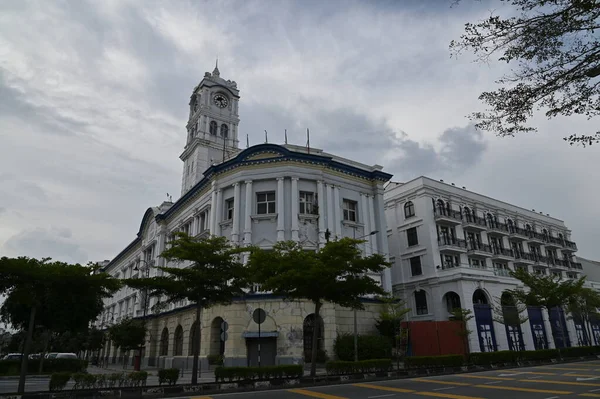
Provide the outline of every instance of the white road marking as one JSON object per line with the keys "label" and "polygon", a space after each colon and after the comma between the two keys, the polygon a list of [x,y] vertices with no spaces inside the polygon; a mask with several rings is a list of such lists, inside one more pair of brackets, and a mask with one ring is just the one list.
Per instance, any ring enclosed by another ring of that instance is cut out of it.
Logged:
{"label": "white road marking", "polygon": [[508,377],[515,376],[519,375],[526,374],[526,372],[516,372],[518,373],[503,374],[499,374],[500,377]]}
{"label": "white road marking", "polygon": [[368,397],[369,399],[380,398],[394,396],[397,394],[385,394],[383,395],[370,396]]}
{"label": "white road marking", "polygon": [[555,399],[560,398],[558,396],[555,396],[546,398],[544,399]]}
{"label": "white road marking", "polygon": [[454,386],[450,386],[452,387],[446,387],[434,389],[432,390],[437,391],[452,389],[457,388]]}
{"label": "white road marking", "polygon": [[600,387],[599,389],[595,389],[589,391],[591,392],[595,392],[600,391]]}
{"label": "white road marking", "polygon": [[586,381],[595,380],[599,378],[600,378],[600,376],[598,377],[583,378],[579,378],[581,377],[576,378],[576,381]]}

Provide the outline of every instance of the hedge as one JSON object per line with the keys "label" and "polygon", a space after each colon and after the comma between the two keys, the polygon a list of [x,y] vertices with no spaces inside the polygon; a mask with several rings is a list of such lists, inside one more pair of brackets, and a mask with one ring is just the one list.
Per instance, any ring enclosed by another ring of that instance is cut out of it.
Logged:
{"label": "hedge", "polygon": [[[389,338],[379,335],[358,335],[358,361],[365,360],[391,358],[392,348],[392,344]],[[336,337],[334,344],[334,352],[338,360],[347,361],[354,361],[354,336],[351,334],[341,334]]]}
{"label": "hedge", "polygon": [[443,355],[441,356],[421,356],[405,357],[404,362],[405,368],[422,368],[445,367],[461,367],[464,363],[464,355]]}
{"label": "hedge", "polygon": [[222,381],[223,382],[241,381],[254,380],[270,379],[287,378],[299,378],[303,376],[303,365],[279,365],[277,366],[249,367],[217,367],[214,372],[216,382]]}
{"label": "hedge", "polygon": [[208,364],[211,365],[217,365],[222,366],[224,362],[224,356],[222,355],[208,355],[207,358]]}
{"label": "hedge", "polygon": [[71,376],[74,382],[73,389],[111,388],[116,387],[132,387],[145,386],[148,376],[148,372],[144,371],[136,371],[128,373],[96,374],[80,373],[76,373]]}
{"label": "hedge", "polygon": [[388,372],[392,367],[392,359],[372,359],[370,360],[366,360],[354,362],[355,361],[330,361],[326,363],[326,371],[328,375],[341,375],[348,374],[367,373]]}
{"label": "hedge", "polygon": [[[50,374],[50,373],[69,372],[74,373],[83,371],[87,368],[88,362],[84,360],[76,359],[44,359],[43,366],[43,373]],[[0,360],[0,376],[18,375],[20,370],[21,362],[20,360]],[[28,374],[34,374],[38,373],[40,359],[28,359]]]}
{"label": "hedge", "polygon": [[[521,361],[541,361],[560,358],[558,349],[547,349],[545,350],[523,351],[500,351],[494,352],[472,353],[470,356],[470,363],[477,365],[486,365],[506,363],[515,363]],[[600,354],[600,346],[585,346],[583,347],[572,347],[560,349],[560,354],[563,358],[567,358],[591,356]]]}
{"label": "hedge", "polygon": [[58,373],[53,373],[51,376],[49,383],[49,390],[52,391],[60,391],[64,389],[71,377],[71,373],[67,372],[60,372]]}
{"label": "hedge", "polygon": [[159,385],[162,385],[163,383],[167,383],[170,385],[175,385],[177,382],[179,378],[180,371],[176,368],[170,368],[168,369],[159,369],[158,372]]}

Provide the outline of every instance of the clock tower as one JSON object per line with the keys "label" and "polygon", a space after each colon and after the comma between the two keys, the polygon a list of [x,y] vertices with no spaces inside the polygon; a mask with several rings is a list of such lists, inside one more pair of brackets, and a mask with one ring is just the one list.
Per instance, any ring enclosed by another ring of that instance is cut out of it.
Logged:
{"label": "clock tower", "polygon": [[203,178],[203,172],[212,165],[220,163],[233,157],[239,152],[238,127],[239,122],[238,105],[240,97],[236,82],[221,78],[217,63],[212,73],[206,72],[201,82],[194,89],[190,99],[190,104],[189,118],[186,126],[187,130],[187,139],[185,148],[179,159],[183,160],[182,196]]}

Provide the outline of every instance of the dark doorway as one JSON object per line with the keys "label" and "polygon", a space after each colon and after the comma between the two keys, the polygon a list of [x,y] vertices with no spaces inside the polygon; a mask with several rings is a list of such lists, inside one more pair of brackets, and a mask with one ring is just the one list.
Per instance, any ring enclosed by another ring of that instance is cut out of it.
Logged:
{"label": "dark doorway", "polygon": [[259,342],[260,344],[260,366],[271,366],[276,364],[277,343],[277,339],[272,337],[265,338],[246,338],[248,366],[251,367],[259,366]]}

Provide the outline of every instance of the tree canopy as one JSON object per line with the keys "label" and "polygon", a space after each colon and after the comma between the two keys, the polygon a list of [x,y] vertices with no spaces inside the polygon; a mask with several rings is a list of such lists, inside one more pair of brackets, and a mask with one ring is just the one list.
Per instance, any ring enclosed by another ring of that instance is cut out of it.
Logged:
{"label": "tree canopy", "polygon": [[[476,127],[493,132],[500,136],[508,136],[538,130],[528,124],[535,111],[543,111],[548,119],[560,116],[583,115],[589,119],[600,116],[600,0],[499,0],[513,7],[512,15],[502,16],[494,14],[479,22],[465,24],[465,32],[459,40],[450,42],[452,54],[457,55],[465,50],[472,51],[480,62],[489,62],[494,56],[501,62],[514,65],[511,72],[498,80],[499,88],[493,91],[483,92],[479,98],[489,107],[486,111],[472,113],[472,119],[476,120]],[[572,131],[564,139],[571,144],[591,145],[600,141],[600,130],[589,132]]]}
{"label": "tree canopy", "polygon": [[147,329],[143,321],[127,318],[122,320],[118,323],[111,326],[108,331],[109,336],[115,347],[119,348],[124,351],[126,351],[140,348],[144,344],[147,331]]}
{"label": "tree canopy", "polygon": [[[196,305],[196,320],[200,321],[200,311],[218,304],[223,305],[230,304],[235,297],[240,297],[244,295],[244,290],[248,285],[248,274],[247,269],[240,261],[240,255],[247,250],[233,246],[225,237],[215,236],[204,238],[191,237],[183,233],[177,233],[169,244],[169,248],[164,251],[160,256],[170,261],[178,263],[181,267],[158,267],[165,275],[147,278],[129,279],[123,281],[132,288],[148,290],[148,296],[165,297],[170,301],[188,300]],[[198,360],[200,344],[194,346],[194,355],[192,375],[192,383],[197,384]],[[200,338],[200,322],[196,323],[197,332],[196,337]]]}
{"label": "tree canopy", "polygon": [[[261,289],[292,299],[304,299],[313,302],[315,306],[315,325],[313,333],[313,342],[317,342],[321,306],[326,302],[356,309],[364,309],[361,298],[370,295],[384,295],[385,293],[378,282],[369,277],[368,273],[379,273],[389,264],[382,255],[376,254],[364,258],[357,245],[365,241],[347,238],[329,242],[317,251],[307,250],[298,243],[292,241],[280,242],[274,245],[272,250],[253,249],[249,263],[254,282],[261,284]],[[311,359],[317,359],[317,345],[313,345]],[[311,375],[316,375],[316,362],[311,362]]]}

